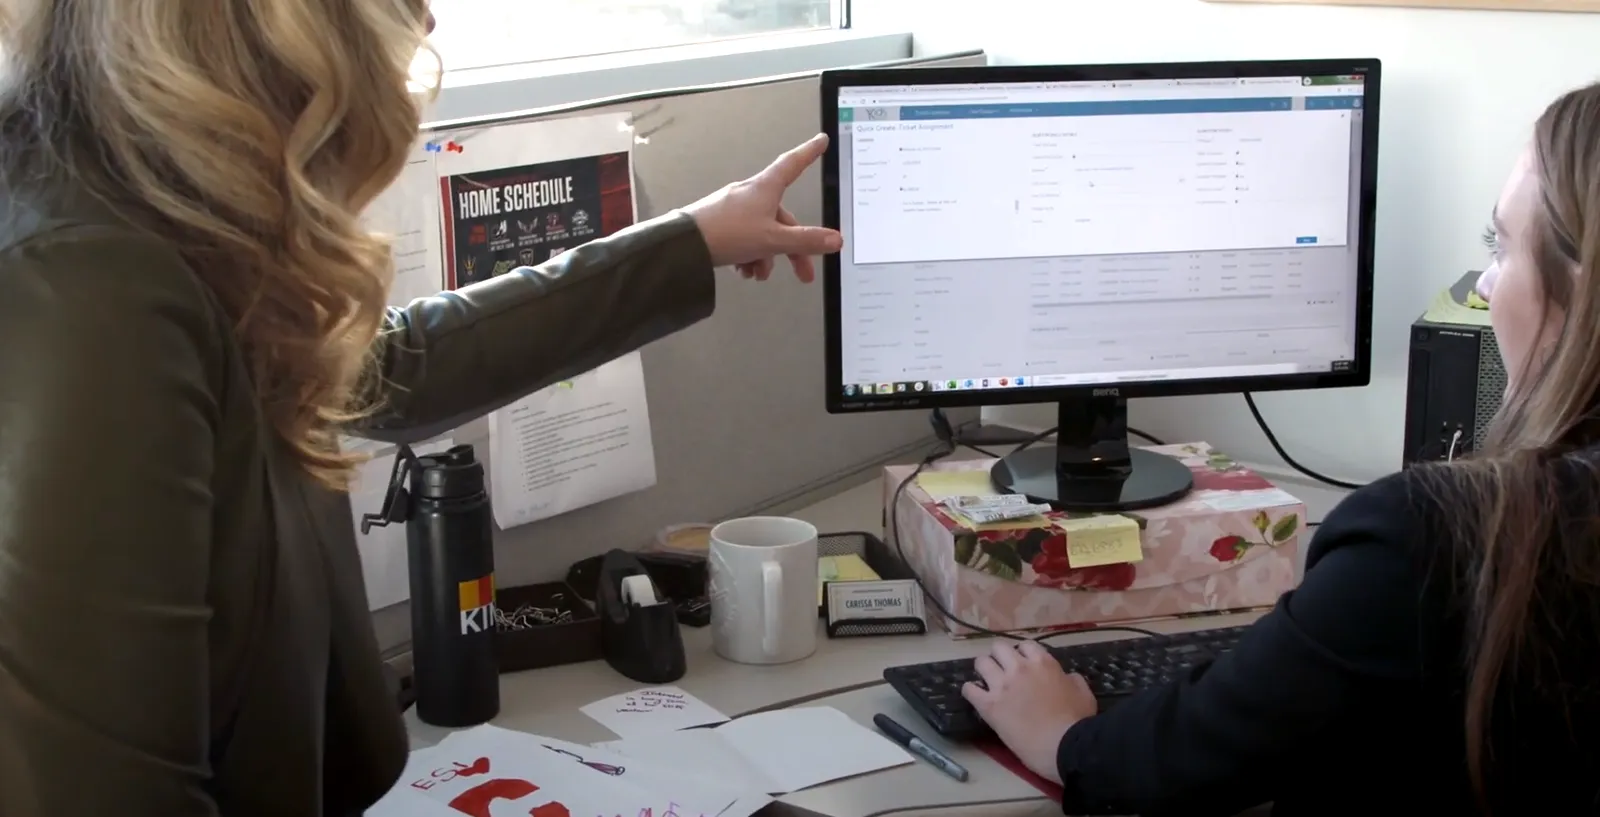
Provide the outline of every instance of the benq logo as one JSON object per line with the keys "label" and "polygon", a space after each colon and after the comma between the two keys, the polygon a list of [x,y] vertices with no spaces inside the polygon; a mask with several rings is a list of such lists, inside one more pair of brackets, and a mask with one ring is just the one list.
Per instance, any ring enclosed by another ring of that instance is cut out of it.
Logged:
{"label": "benq logo", "polygon": [[1120,388],[1096,388],[1092,390],[1092,397],[1120,397]]}

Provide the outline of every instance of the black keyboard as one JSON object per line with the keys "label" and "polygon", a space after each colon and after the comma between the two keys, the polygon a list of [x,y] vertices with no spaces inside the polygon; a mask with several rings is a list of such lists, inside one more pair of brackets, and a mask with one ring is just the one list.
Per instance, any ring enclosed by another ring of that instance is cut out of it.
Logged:
{"label": "black keyboard", "polygon": [[[1232,648],[1246,628],[1233,627],[1069,646],[1045,646],[1067,672],[1082,674],[1095,694],[1102,710],[1123,698],[1150,687],[1164,685]],[[970,739],[990,732],[960,691],[963,683],[980,680],[972,658],[885,668],[883,677],[941,735],[956,739]]]}

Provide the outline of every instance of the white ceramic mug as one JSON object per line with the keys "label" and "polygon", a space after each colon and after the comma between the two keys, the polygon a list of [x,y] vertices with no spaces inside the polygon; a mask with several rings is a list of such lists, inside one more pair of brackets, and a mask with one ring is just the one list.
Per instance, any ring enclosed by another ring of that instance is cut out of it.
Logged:
{"label": "white ceramic mug", "polygon": [[800,660],[813,654],[817,646],[818,531],[810,523],[783,517],[747,517],[716,524],[709,536],[709,592],[712,609],[712,635],[715,652],[728,660],[749,664],[779,664]]}

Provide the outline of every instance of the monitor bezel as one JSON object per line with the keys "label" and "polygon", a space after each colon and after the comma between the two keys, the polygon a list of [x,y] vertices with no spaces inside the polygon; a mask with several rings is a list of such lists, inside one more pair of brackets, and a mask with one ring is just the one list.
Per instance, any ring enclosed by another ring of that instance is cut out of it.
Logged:
{"label": "monitor bezel", "polygon": [[907,393],[887,397],[845,398],[842,372],[841,253],[824,257],[823,285],[824,293],[826,405],[828,413],[839,414],[921,408],[950,408],[1059,402],[1090,397],[1157,397],[1287,390],[1362,387],[1371,382],[1376,203],[1382,63],[1376,58],[1267,61],[1233,61],[1121,64],[879,68],[828,70],[820,77],[822,126],[831,141],[822,161],[823,225],[833,229],[841,228],[841,207],[838,97],[840,89],[856,86],[930,86],[979,83],[1239,78],[1351,74],[1363,76],[1363,122],[1358,196],[1355,360],[1348,371],[1228,378],[1105,383],[1066,387],[1034,387]]}

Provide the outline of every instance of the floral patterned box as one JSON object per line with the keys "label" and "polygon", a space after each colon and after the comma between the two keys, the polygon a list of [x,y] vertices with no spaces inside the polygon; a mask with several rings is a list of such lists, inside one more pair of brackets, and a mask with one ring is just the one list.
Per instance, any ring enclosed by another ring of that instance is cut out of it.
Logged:
{"label": "floral patterned box", "polygon": [[[1193,471],[1195,490],[1177,503],[1127,514],[1139,524],[1143,558],[1139,562],[1073,569],[1068,563],[1066,533],[1054,524],[1027,526],[980,526],[976,529],[949,513],[913,480],[901,494],[893,531],[901,537],[905,557],[930,593],[961,620],[988,630],[1013,632],[1215,614],[1270,606],[1296,582],[1296,551],[1306,527],[1304,503],[1202,442],[1150,448],[1181,459]],[[913,470],[909,465],[886,468],[884,484],[886,506]],[[991,460],[938,463],[932,470],[988,470]],[[952,622],[946,626],[953,636],[969,636],[976,631]]]}

